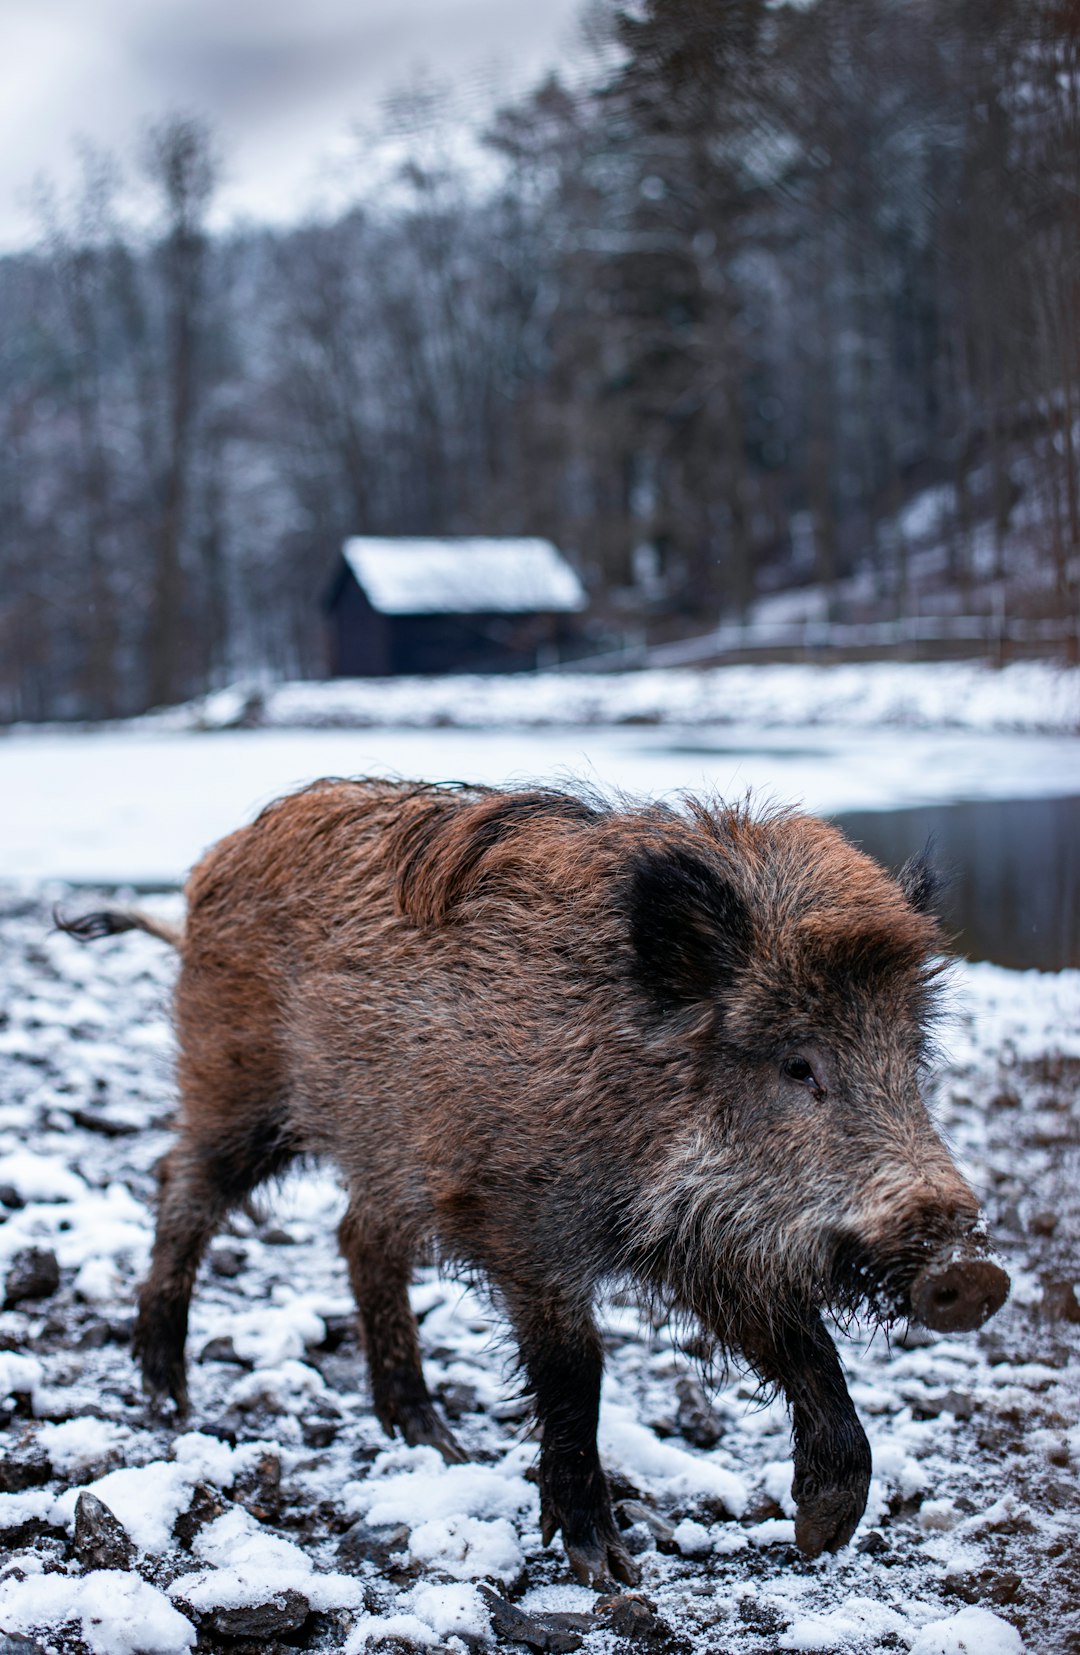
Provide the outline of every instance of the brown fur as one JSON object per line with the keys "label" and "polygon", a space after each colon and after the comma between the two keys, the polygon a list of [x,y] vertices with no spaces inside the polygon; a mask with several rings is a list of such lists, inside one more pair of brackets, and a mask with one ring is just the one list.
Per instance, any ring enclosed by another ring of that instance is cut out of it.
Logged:
{"label": "brown fur", "polygon": [[[634,1578],[634,1567],[618,1541],[594,1445],[601,1353],[592,1308],[604,1284],[623,1277],[696,1317],[720,1347],[740,1352],[793,1403],[800,1543],[810,1554],[847,1539],[864,1504],[870,1461],[818,1308],[868,1299],[885,1316],[906,1310],[907,1287],[933,1246],[971,1227],[977,1206],[926,1115],[917,1088],[940,940],[922,869],[908,872],[905,890],[822,821],[792,813],[714,807],[611,809],[568,794],[329,781],[283,799],[210,851],[191,876],[177,1002],[182,1123],[165,1177],[152,1271],[142,1294],[137,1343],[150,1389],[184,1399],[183,1348],[191,1284],[206,1243],[231,1206],[301,1152],[333,1158],[350,1192],[340,1238],[361,1313],[376,1411],[387,1430],[458,1452],[425,1388],[406,1288],[415,1262],[434,1257],[485,1275],[512,1322],[544,1431],[540,1489],[546,1538],[561,1528],[570,1560],[582,1579]],[[801,1052],[814,1083],[794,1081],[782,1065]]]}

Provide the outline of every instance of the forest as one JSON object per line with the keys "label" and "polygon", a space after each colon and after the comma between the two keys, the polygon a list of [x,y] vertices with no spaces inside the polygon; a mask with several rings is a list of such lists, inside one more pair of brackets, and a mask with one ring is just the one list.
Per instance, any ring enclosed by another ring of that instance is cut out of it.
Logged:
{"label": "forest", "polygon": [[[229,157],[197,114],[172,111],[145,133],[130,158],[85,152],[81,189],[43,205],[40,244],[0,263],[0,720],[101,719],[177,701],[238,677],[316,676],[324,669],[319,601],[343,538],[358,534],[526,534],[552,537],[588,585],[592,650],[632,627],[659,641],[747,615],[764,595],[814,586],[831,614],[906,615],[917,602],[966,616],[1004,605],[1031,618],[1077,616],[1080,576],[1080,6],[1076,0],[603,0],[585,16],[574,68],[485,117],[470,149],[446,137],[451,94],[431,81],[387,100],[381,131],[357,140],[354,203],[338,216],[279,229],[214,230],[214,198]],[[933,558],[909,511],[914,499],[933,505]],[[128,210],[131,176],[152,210]]]}

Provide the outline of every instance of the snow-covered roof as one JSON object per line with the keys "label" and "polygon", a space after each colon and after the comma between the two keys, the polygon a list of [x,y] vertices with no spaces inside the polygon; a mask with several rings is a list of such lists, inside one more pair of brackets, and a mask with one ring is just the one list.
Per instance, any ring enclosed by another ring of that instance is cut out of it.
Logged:
{"label": "snow-covered roof", "polygon": [[586,594],[576,574],[551,542],[540,538],[390,538],[354,537],[346,541],[343,549],[346,562],[373,607],[384,614],[411,614],[556,611],[577,611],[586,607]]}

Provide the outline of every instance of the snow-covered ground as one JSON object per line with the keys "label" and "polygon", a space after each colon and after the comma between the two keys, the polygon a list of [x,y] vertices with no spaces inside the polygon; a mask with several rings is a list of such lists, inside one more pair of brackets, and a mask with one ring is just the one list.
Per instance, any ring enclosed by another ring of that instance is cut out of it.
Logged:
{"label": "snow-covered ground", "polygon": [[[0,902],[0,1277],[36,1249],[41,1293],[0,1313],[0,1627],[65,1654],[234,1650],[474,1649],[493,1640],[502,1615],[482,1587],[527,1613],[526,1634],[556,1649],[612,1650],[633,1625],[654,1649],[751,1655],[791,1650],[926,1655],[1041,1655],[1078,1648],[1080,1315],[1075,1296],[1080,1178],[1080,973],[1014,975],[985,965],[959,970],[936,1103],[946,1130],[982,1192],[1015,1282],[1009,1306],[977,1336],[840,1341],[851,1386],[874,1446],[875,1474],[867,1514],[851,1547],[813,1564],[794,1552],[787,1420],[781,1407],[755,1405],[751,1385],[733,1373],[706,1402],[668,1327],[644,1324],[630,1304],[609,1305],[601,1444],[649,1604],[605,1605],[570,1579],[560,1547],[541,1548],[531,1441],[493,1312],[479,1295],[428,1274],[414,1288],[428,1373],[472,1459],[449,1468],[431,1451],[387,1443],[370,1413],[343,1268],[333,1242],[342,1197],[328,1170],[297,1177],[217,1240],[196,1292],[191,1339],[193,1410],[181,1435],[146,1415],[127,1348],[133,1298],[151,1237],[152,1167],[167,1144],[172,1098],[167,1002],[173,957],[137,934],[85,949],[51,930],[43,903],[9,895]],[[75,1516],[80,1489],[95,1493],[121,1528],[85,1499]]]}
{"label": "snow-covered ground", "polygon": [[989,731],[1080,732],[1080,670],[1043,662],[1016,662],[999,669],[978,661],[949,663],[872,662],[842,665],[766,665],[586,673],[572,671],[516,675],[288,683],[262,688],[240,685],[157,715],[154,724],[175,728],[220,728],[241,719],[265,725],[318,728],[328,726],[465,727],[622,724],[755,725],[765,728],[828,724],[852,728],[931,728]]}

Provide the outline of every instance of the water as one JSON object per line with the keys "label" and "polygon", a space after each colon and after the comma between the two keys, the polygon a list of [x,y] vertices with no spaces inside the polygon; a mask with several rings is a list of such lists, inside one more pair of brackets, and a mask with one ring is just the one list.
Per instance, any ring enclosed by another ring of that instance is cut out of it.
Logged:
{"label": "water", "polygon": [[848,837],[892,870],[931,844],[932,859],[950,878],[941,909],[959,952],[974,960],[988,960],[1011,968],[1052,970],[1080,966],[1080,796],[1047,799],[982,800],[879,811],[843,812],[833,818]]}

